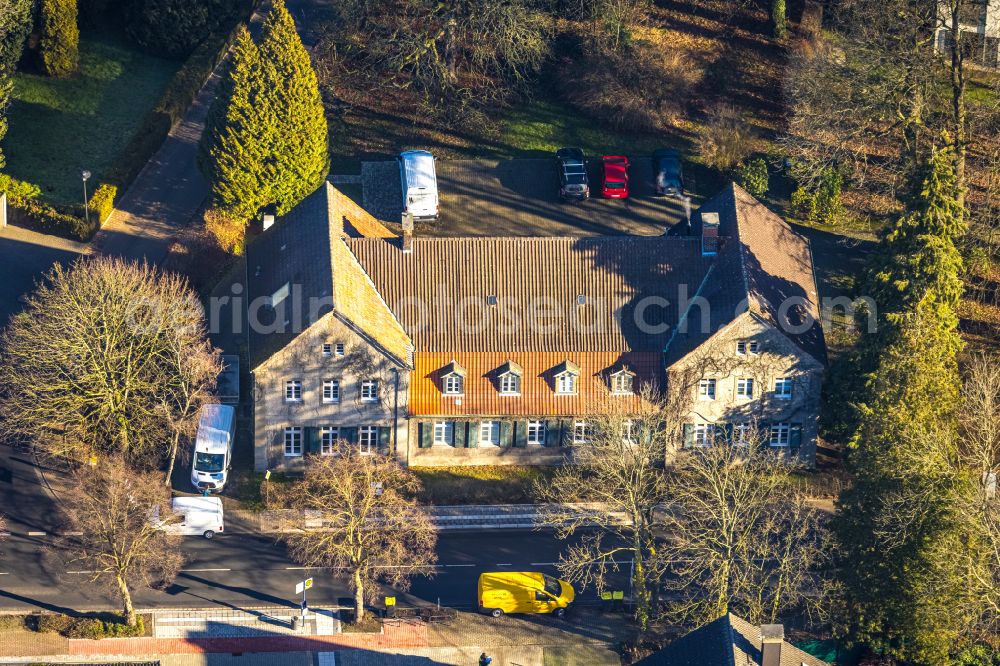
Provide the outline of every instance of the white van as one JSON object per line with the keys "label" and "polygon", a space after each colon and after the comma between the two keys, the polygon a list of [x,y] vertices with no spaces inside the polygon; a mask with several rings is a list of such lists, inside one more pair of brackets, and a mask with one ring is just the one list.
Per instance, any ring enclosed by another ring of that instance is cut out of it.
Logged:
{"label": "white van", "polygon": [[412,215],[415,220],[437,220],[439,213],[439,204],[434,159],[430,152],[421,150],[412,150],[402,152],[399,157],[403,204],[403,213]]}
{"label": "white van", "polygon": [[201,535],[208,539],[224,531],[224,516],[221,498],[215,497],[195,496],[197,497],[174,497],[171,502],[171,509],[177,518],[170,521],[160,521],[159,516],[159,506],[155,507],[153,515],[154,523],[168,533],[183,535]]}
{"label": "white van", "polygon": [[233,439],[235,423],[235,410],[233,406],[217,404],[207,404],[202,406],[196,438],[191,471],[191,482],[197,490],[213,492],[221,491],[225,484],[231,464]]}

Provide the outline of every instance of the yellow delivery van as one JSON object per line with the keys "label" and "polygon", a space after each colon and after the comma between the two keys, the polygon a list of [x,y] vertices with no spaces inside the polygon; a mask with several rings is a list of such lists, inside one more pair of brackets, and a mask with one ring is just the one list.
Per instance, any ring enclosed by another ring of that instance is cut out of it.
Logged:
{"label": "yellow delivery van", "polygon": [[561,618],[575,596],[574,588],[568,583],[545,574],[536,572],[487,572],[480,575],[478,585],[478,606],[480,612],[499,617],[506,613],[551,613]]}

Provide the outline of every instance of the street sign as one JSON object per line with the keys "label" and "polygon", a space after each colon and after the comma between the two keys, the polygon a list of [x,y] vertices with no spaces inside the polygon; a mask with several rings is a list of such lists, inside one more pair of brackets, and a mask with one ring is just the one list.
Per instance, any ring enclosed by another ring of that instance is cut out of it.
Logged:
{"label": "street sign", "polygon": [[396,605],[396,598],[387,596],[386,598],[385,596],[385,606],[387,607],[391,607]]}
{"label": "street sign", "polygon": [[304,582],[300,582],[296,584],[295,592],[296,594],[300,594],[304,592]]}
{"label": "street sign", "polygon": [[313,578],[309,578],[304,581],[304,589],[308,590],[312,588],[313,586]]}

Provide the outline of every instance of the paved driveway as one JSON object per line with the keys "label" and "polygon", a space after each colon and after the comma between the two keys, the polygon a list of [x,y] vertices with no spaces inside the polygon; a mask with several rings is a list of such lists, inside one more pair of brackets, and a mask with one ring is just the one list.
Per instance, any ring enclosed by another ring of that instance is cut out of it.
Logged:
{"label": "paved driveway", "polygon": [[[559,200],[556,162],[552,159],[476,160],[441,160],[436,163],[442,215],[436,223],[418,225],[416,232],[435,236],[537,236],[584,235],[659,235],[686,216],[682,201],[654,196],[651,166],[649,156],[631,157],[630,180],[632,195],[629,200],[605,200],[595,196],[583,203],[564,203]],[[401,189],[396,161],[362,164],[363,204],[373,215],[389,223],[398,223],[401,212]],[[596,159],[588,163],[592,192],[599,192],[600,164]]]}

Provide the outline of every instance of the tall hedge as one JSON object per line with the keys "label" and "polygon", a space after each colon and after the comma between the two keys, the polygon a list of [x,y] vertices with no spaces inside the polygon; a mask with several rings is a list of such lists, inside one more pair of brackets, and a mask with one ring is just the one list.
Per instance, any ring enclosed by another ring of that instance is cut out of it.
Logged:
{"label": "tall hedge", "polygon": [[78,45],[79,33],[77,22],[77,7],[76,0],[41,0],[39,6],[40,30],[39,53],[42,70],[49,76],[61,77],[70,75],[78,69],[79,59]]}
{"label": "tall hedge", "polygon": [[243,10],[247,3],[239,0],[135,0],[127,5],[126,18],[127,31],[139,46],[153,53],[179,58],[188,56],[196,46],[212,33],[230,27],[235,21],[236,15]]}
{"label": "tall hedge", "polygon": [[[8,128],[7,114],[13,87],[13,75],[15,67],[22,53],[25,41],[31,25],[31,0],[0,0],[0,142],[1,144]],[[5,159],[0,144],[0,170],[5,166]]]}
{"label": "tall hedge", "polygon": [[275,0],[264,24],[260,52],[266,85],[264,102],[272,111],[277,122],[274,135],[274,152],[268,170],[271,187],[271,203],[275,204],[278,214],[284,214],[323,183],[329,170],[328,129],[317,78],[309,57],[296,30],[294,22],[282,0]]}

